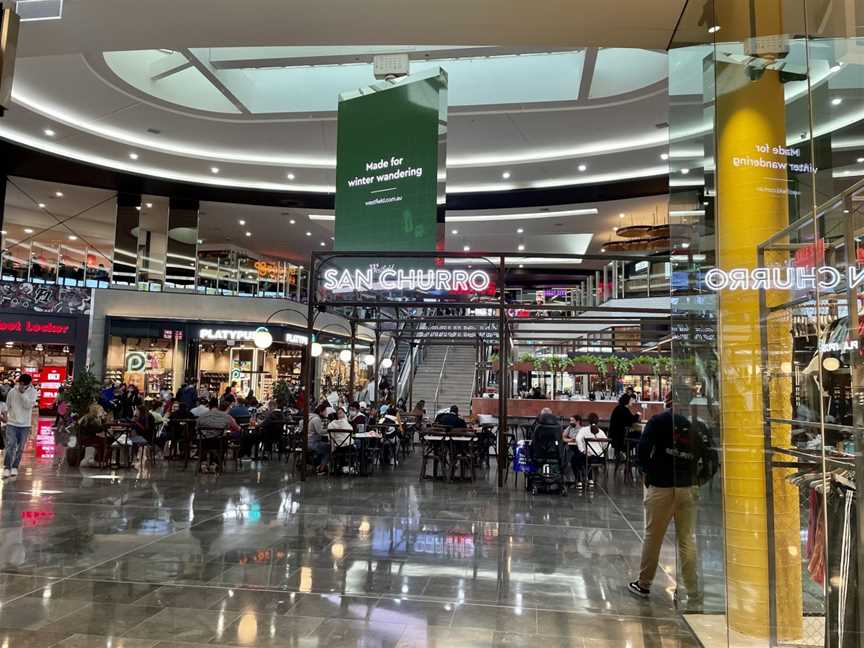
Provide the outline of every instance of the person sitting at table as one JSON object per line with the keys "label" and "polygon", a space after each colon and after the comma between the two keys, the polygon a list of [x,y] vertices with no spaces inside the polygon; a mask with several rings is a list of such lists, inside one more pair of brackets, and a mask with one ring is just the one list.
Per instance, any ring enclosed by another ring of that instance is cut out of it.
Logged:
{"label": "person sitting at table", "polygon": [[360,426],[365,426],[367,423],[367,419],[365,414],[363,414],[360,403],[356,401],[354,401],[349,404],[348,415],[348,420],[355,430],[359,431]]}
{"label": "person sitting at table", "polygon": [[198,405],[191,409],[190,412],[193,416],[197,418],[209,411],[210,408],[208,406],[209,398],[202,398],[198,400]]}
{"label": "person sitting at table", "polygon": [[609,429],[610,443],[616,454],[617,455],[622,455],[626,452],[625,444],[625,440],[632,425],[640,420],[640,415],[633,412],[630,406],[632,399],[631,393],[624,393],[618,398],[618,403],[611,413],[609,424]]}
{"label": "person sitting at table", "polygon": [[550,408],[543,408],[537,418],[531,433],[531,454],[535,462],[541,463],[545,460],[556,459],[562,463],[563,443],[562,428],[558,417],[554,415]]}
{"label": "person sitting at table", "polygon": [[131,420],[132,425],[128,433],[128,440],[136,449],[140,450],[141,460],[145,458],[145,447],[154,440],[156,429],[156,425],[154,416],[142,403],[136,406],[134,414]]}
{"label": "person sitting at table", "polygon": [[165,421],[161,435],[157,437],[156,441],[160,448],[164,450],[165,444],[170,441],[173,447],[183,441],[183,429],[181,421],[190,421],[195,419],[194,415],[190,411],[186,403],[178,400],[176,408]]}
{"label": "person sitting at table", "polygon": [[284,414],[275,401],[271,401],[270,406],[264,418],[257,427],[260,432],[260,438],[263,443],[265,448],[271,448],[275,445],[280,453],[284,451],[284,443],[285,419]]}
{"label": "person sitting at table", "polygon": [[251,413],[245,403],[243,398],[237,400],[228,410],[228,414],[239,423],[248,423],[251,418]]}
{"label": "person sitting at table", "polygon": [[106,450],[106,436],[105,432],[106,416],[104,409],[97,403],[92,403],[89,407],[86,414],[78,419],[75,429],[76,445],[85,449],[92,447],[95,451],[95,456],[91,459],[86,459],[88,465],[103,461]]}
{"label": "person sitting at table", "polygon": [[218,398],[211,398],[208,404],[208,411],[198,417],[197,426],[201,433],[201,445],[199,452],[208,454],[202,455],[201,468],[202,473],[208,472],[208,463],[207,458],[209,457],[209,470],[215,472],[218,468],[219,462],[214,460],[217,454],[221,452],[221,437],[225,431],[229,431],[235,436],[240,434],[240,427],[233,418],[225,411],[226,405],[223,401],[221,407]]}
{"label": "person sitting at table", "polygon": [[330,456],[330,445],[329,438],[326,433],[326,412],[329,407],[329,403],[323,402],[316,407],[314,412],[310,414],[308,431],[307,432],[307,440],[308,448],[311,453],[313,463],[316,467],[318,474],[326,474]]}
{"label": "person sitting at table", "polygon": [[256,397],[255,397],[254,393],[251,388],[244,399],[243,399],[247,407],[255,407],[257,408],[260,404]]}
{"label": "person sitting at table", "polygon": [[563,437],[565,441],[575,441],[579,432],[583,426],[581,416],[577,414],[569,417],[568,425],[563,432]]}
{"label": "person sitting at table", "polygon": [[342,445],[345,440],[351,433],[354,429],[344,409],[340,407],[337,411],[335,419],[329,422],[327,426],[327,431],[334,445]]}
{"label": "person sitting at table", "polygon": [[459,415],[459,411],[458,406],[452,405],[449,410],[449,412],[443,412],[437,415],[434,423],[453,429],[458,429],[467,428],[467,423]]}
{"label": "person sitting at table", "polygon": [[381,460],[382,464],[389,463],[393,459],[395,464],[397,445],[402,435],[402,421],[398,411],[395,406],[390,406],[383,417],[379,421],[379,428],[382,433],[383,451]]}
{"label": "person sitting at table", "polygon": [[598,439],[607,439],[605,432],[598,426],[599,418],[597,414],[592,412],[588,416],[588,425],[581,428],[576,438],[576,451],[572,459],[577,481],[577,488],[583,488],[583,483],[581,478],[584,470],[586,480],[589,488],[594,486],[592,464],[597,462],[597,457],[588,455],[588,441]]}

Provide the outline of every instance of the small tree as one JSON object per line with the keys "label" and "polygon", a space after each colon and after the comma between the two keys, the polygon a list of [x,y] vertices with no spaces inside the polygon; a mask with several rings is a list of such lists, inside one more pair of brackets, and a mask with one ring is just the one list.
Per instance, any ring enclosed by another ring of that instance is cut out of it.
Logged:
{"label": "small tree", "polygon": [[71,383],[64,391],[62,395],[63,400],[69,403],[73,413],[80,417],[86,414],[91,404],[97,402],[100,392],[100,383],[89,367],[77,372]]}
{"label": "small tree", "polygon": [[272,395],[280,409],[284,409],[288,405],[290,398],[291,388],[288,382],[284,380],[280,380],[273,384]]}

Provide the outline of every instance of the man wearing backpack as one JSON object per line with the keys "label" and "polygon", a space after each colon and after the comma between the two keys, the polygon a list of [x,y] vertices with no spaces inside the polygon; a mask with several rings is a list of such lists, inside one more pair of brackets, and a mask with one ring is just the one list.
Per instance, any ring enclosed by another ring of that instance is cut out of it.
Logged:
{"label": "man wearing backpack", "polygon": [[679,413],[673,415],[672,402],[681,407],[689,405],[692,393],[687,386],[677,386],[666,397],[666,410],[652,417],[646,425],[640,440],[638,451],[638,460],[645,479],[644,497],[645,527],[639,578],[628,585],[628,592],[642,598],[648,598],[658,565],[659,557],[664,537],[670,522],[674,519],[683,580],[687,595],[687,609],[694,610],[701,608],[702,596],[698,586],[697,565],[697,549],[695,533],[699,484],[711,478],[717,466],[716,454],[706,443],[706,431],[701,423],[693,423]]}

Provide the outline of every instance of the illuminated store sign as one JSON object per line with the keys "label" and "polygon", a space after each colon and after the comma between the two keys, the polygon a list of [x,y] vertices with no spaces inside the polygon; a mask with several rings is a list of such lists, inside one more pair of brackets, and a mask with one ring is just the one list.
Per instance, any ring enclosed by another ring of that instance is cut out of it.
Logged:
{"label": "illuminated store sign", "polygon": [[15,319],[13,320],[0,320],[0,332],[35,333],[61,336],[66,334],[70,331],[70,326],[66,324],[56,324],[52,322],[39,323],[26,319]]}
{"label": "illuminated store sign", "polygon": [[491,280],[489,274],[483,270],[411,269],[398,269],[388,268],[378,271],[376,267],[370,266],[364,271],[357,269],[349,270],[328,269],[323,272],[323,289],[332,292],[343,292],[385,290],[399,290],[483,292],[490,286]]}
{"label": "illuminated store sign", "polygon": [[304,335],[297,334],[291,333],[285,333],[285,342],[292,344],[299,345],[303,346],[308,344],[308,337]]}
{"label": "illuminated store sign", "polygon": [[843,342],[820,342],[819,347],[819,351],[823,353],[846,352],[859,349],[859,344],[858,340],[847,340]]}
{"label": "illuminated store sign", "polygon": [[199,332],[199,338],[202,340],[225,341],[248,341],[252,342],[255,338],[256,330],[220,329],[201,328]]}
{"label": "illuminated store sign", "polygon": [[[811,268],[799,267],[759,267],[751,269],[737,268],[728,270],[712,269],[705,274],[704,283],[712,291],[732,290],[804,290],[813,289],[830,290],[838,288],[845,274],[836,268],[828,266]],[[849,267],[846,273],[849,288],[854,288],[864,283],[864,268]]]}

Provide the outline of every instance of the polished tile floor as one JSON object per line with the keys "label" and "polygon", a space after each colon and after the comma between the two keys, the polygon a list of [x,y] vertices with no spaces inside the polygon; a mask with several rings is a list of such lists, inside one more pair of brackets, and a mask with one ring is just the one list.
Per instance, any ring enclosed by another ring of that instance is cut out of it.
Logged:
{"label": "polished tile floor", "polygon": [[[300,484],[282,464],[244,464],[243,472],[197,476],[170,462],[142,471],[72,470],[51,458],[51,448],[29,448],[19,477],[3,481],[0,514],[0,648],[192,648],[203,645],[312,647],[487,648],[492,646],[687,648],[699,645],[671,603],[674,551],[669,543],[651,601],[634,600],[623,588],[638,567],[642,515],[639,489],[612,479],[592,493],[533,497],[511,486],[499,493],[490,479],[469,485],[418,482],[416,458],[370,478],[315,478]],[[707,501],[699,537],[709,605],[722,606],[716,556],[717,522]]]}

